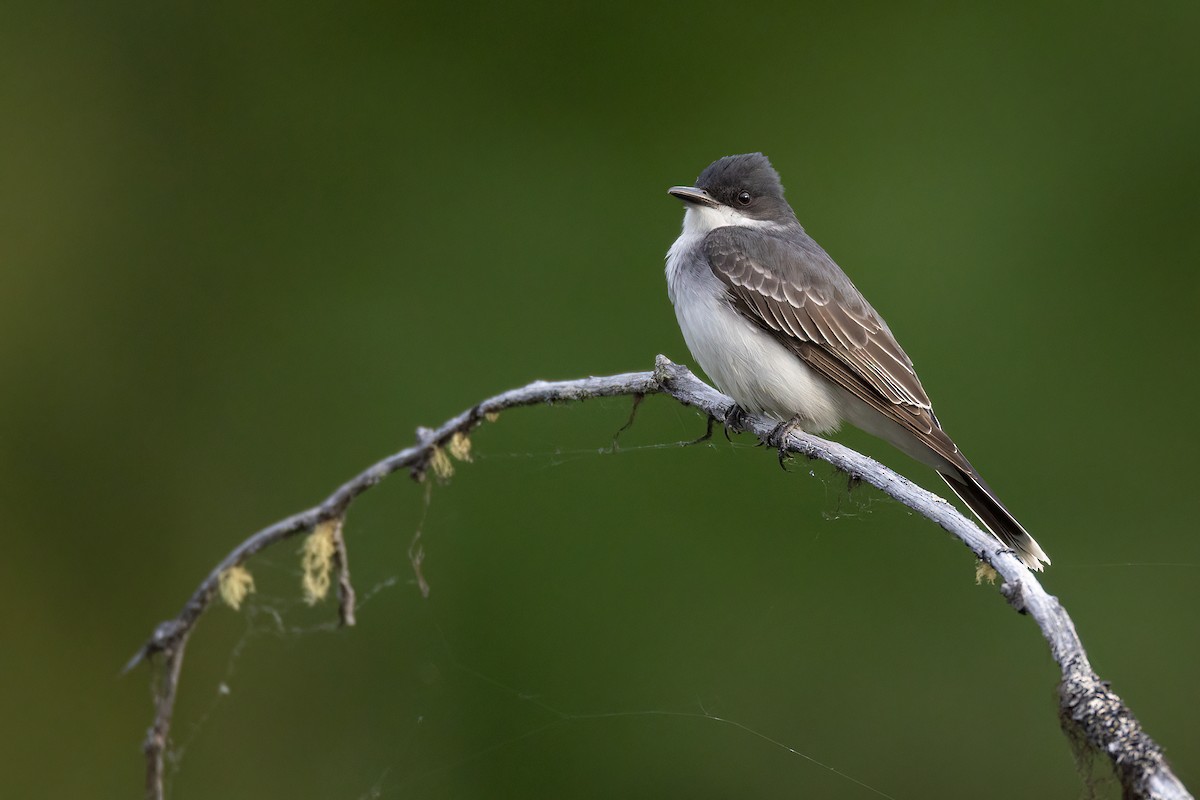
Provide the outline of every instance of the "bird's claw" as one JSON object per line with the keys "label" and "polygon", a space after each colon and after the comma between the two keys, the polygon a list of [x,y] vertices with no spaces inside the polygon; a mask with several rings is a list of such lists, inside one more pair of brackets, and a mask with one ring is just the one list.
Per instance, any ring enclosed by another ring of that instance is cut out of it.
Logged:
{"label": "bird's claw", "polygon": [[773,446],[777,449],[778,458],[781,468],[786,469],[786,463],[792,455],[787,448],[787,439],[793,432],[803,431],[799,417],[793,417],[776,425],[770,432],[763,443]]}
{"label": "bird's claw", "polygon": [[732,427],[739,430],[743,430],[747,427],[749,419],[748,412],[739,405],[734,402],[726,411],[723,418],[724,432],[727,440],[731,441],[728,430]]}

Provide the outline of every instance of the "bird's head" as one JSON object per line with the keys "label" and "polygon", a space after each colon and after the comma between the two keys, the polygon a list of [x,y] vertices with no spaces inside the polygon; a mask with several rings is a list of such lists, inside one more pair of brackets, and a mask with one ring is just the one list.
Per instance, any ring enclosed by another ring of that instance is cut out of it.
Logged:
{"label": "bird's head", "polygon": [[700,232],[731,225],[749,227],[775,227],[797,222],[794,213],[784,198],[784,190],[778,174],[761,152],[724,157],[712,163],[700,175],[693,186],[672,186],[667,192],[686,204],[685,228]]}

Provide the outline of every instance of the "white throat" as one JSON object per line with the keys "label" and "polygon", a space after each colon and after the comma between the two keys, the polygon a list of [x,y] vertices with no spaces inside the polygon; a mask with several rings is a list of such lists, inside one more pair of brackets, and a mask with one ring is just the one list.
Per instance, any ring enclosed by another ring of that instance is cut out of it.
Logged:
{"label": "white throat", "polygon": [[705,235],[716,228],[733,226],[762,229],[771,229],[780,227],[777,223],[748,216],[729,206],[721,205],[716,207],[688,204],[685,212],[682,231],[683,235]]}

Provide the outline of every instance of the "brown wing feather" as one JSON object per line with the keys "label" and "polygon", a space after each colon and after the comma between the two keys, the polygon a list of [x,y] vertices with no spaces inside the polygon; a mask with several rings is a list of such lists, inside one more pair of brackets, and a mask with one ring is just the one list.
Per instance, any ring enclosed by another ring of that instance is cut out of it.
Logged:
{"label": "brown wing feather", "polygon": [[735,307],[744,316],[769,331],[819,373],[914,434],[937,454],[970,474],[974,471],[948,436],[942,431],[910,360],[884,322],[821,248],[809,239],[800,243],[723,227],[710,233],[704,245],[713,272],[728,286]]}
{"label": "brown wing feather", "polygon": [[941,474],[949,485],[1001,541],[1013,547],[1029,568],[1040,570],[1050,559],[999,500],[941,428],[911,362],[886,325],[827,254],[808,237],[784,239],[733,227],[712,230],[703,243],[712,271],[728,288],[733,307],[788,347],[811,368],[913,434],[921,442],[960,471],[961,475]]}

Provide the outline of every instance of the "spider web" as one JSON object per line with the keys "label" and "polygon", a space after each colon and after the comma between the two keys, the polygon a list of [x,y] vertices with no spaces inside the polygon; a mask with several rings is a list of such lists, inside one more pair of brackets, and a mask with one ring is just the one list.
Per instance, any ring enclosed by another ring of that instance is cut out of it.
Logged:
{"label": "spider web", "polygon": [[[807,497],[825,524],[785,532],[796,553],[813,557],[810,576],[822,573],[823,541],[845,525],[856,538],[877,526],[857,525],[867,516],[902,517],[899,506],[818,462],[791,461],[785,476],[748,436],[702,442],[638,440],[677,424],[682,435],[696,434],[694,414],[658,409],[659,419],[612,438],[611,414],[567,445],[524,449],[512,446],[540,440],[526,428],[494,444],[479,435],[473,459],[445,484],[431,480],[418,487],[398,481],[364,513],[356,506],[346,524],[351,566],[359,593],[358,628],[339,630],[331,603],[311,608],[301,600],[299,559],[285,544],[250,561],[257,588],[237,614],[214,607],[190,646],[167,764],[167,796],[180,798],[231,794],[214,775],[244,773],[248,758],[283,797],[613,796],[562,782],[631,760],[631,774],[659,789],[622,793],[628,796],[728,796],[731,785],[752,796],[798,791],[841,797],[914,796],[912,785],[897,785],[874,765],[875,743],[856,748],[856,726],[877,724],[877,713],[831,712],[828,695],[837,671],[819,651],[777,670],[765,665],[796,654],[776,642],[783,635],[829,644],[841,635],[820,629],[820,608],[797,619],[786,581],[766,580],[767,589],[728,614],[716,606],[688,616],[689,601],[722,575],[679,554],[682,588],[664,590],[629,555],[653,535],[659,516],[629,526],[608,498],[588,510],[579,508],[579,488],[619,475],[674,474],[686,463],[740,473],[750,464]],[[608,539],[580,534],[578,544],[617,566],[600,570],[600,590],[571,594],[581,563],[559,567],[556,527],[582,525],[580,517],[595,517]],[[692,656],[677,660],[652,640],[657,631],[676,624],[695,635],[680,638]],[[763,552],[729,537],[722,541],[732,572],[763,559]],[[783,713],[762,700],[775,685],[798,706]],[[522,499],[511,519],[485,511],[517,493]],[[528,777],[549,759],[560,765],[551,776]],[[714,664],[694,672],[690,663],[710,650]],[[632,624],[607,620],[616,616],[635,608]],[[512,607],[487,615],[512,595]],[[624,653],[613,652],[627,638],[635,641]],[[647,764],[663,773],[646,781]]]}

